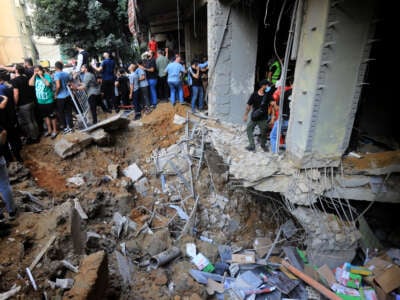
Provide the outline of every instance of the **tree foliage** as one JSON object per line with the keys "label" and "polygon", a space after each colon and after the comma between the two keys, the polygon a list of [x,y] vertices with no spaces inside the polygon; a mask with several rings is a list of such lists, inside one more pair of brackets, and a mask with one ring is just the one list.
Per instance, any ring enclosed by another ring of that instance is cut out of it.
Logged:
{"label": "tree foliage", "polygon": [[72,45],[77,42],[82,43],[85,49],[92,54],[98,54],[105,50],[116,51],[122,58],[129,59],[132,55],[132,37],[128,29],[127,0],[31,0],[35,7],[34,24],[35,35],[53,37],[67,50],[71,56]]}

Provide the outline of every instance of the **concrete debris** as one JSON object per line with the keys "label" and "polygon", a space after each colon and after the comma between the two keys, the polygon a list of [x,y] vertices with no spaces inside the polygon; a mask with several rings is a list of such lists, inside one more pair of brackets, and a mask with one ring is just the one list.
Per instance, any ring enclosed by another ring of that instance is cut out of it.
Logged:
{"label": "concrete debris", "polygon": [[[292,211],[292,213],[303,227],[307,233],[306,243],[307,247],[308,257],[313,265],[321,265],[325,263],[331,268],[335,268],[345,261],[351,261],[355,255],[360,235],[354,224],[350,223],[339,223],[338,219],[333,215],[320,213],[316,214],[316,212],[311,209],[302,207],[298,207]],[[315,224],[319,224],[319,226],[315,226]]]}
{"label": "concrete debris", "polygon": [[120,167],[118,164],[111,164],[107,166],[108,173],[109,173],[112,178],[113,179],[117,179],[119,175],[119,171]]}
{"label": "concrete debris", "polygon": [[14,183],[20,182],[24,180],[28,177],[30,176],[30,172],[28,168],[25,167],[22,163],[18,162],[10,162],[9,166],[8,167],[8,174],[10,182],[11,183],[13,184]]}
{"label": "concrete debris", "polygon": [[186,118],[183,117],[177,114],[174,115],[173,123],[177,125],[182,125],[186,123],[187,122]]}
{"label": "concrete debris", "polygon": [[89,133],[92,138],[93,138],[93,141],[96,145],[104,147],[105,146],[109,146],[111,143],[111,137],[109,133],[104,130],[105,129],[99,128],[101,129],[97,129]]}
{"label": "concrete debris", "polygon": [[149,182],[147,178],[146,177],[142,177],[144,178],[139,179],[134,185],[137,192],[139,193],[144,197],[148,196],[147,195],[147,192],[150,188]]}
{"label": "concrete debris", "polygon": [[129,165],[128,167],[123,170],[123,172],[124,176],[128,177],[134,182],[136,182],[143,174],[143,173],[137,165],[138,164],[134,164],[136,163]]}
{"label": "concrete debris", "polygon": [[62,279],[57,278],[55,284],[55,286],[64,290],[71,289],[74,283],[74,280],[70,278]]}
{"label": "concrete debris", "polygon": [[182,208],[176,205],[174,205],[170,204],[169,207],[170,207],[176,210],[176,211],[178,215],[181,219],[186,221],[189,220],[189,216],[184,212]]}
{"label": "concrete debris", "polygon": [[76,176],[68,178],[67,181],[67,183],[76,185],[77,186],[81,186],[85,184],[85,179],[83,175],[81,174],[77,174]]}
{"label": "concrete debris", "polygon": [[81,151],[92,143],[93,137],[88,134],[81,132],[76,131],[70,134],[65,135],[54,144],[54,149],[57,154],[62,158],[66,158],[75,154]]}
{"label": "concrete debris", "polygon": [[123,230],[126,223],[127,223],[127,219],[124,215],[123,217],[119,212],[115,212],[113,216],[113,220],[114,224],[113,228],[113,232],[117,238],[119,238]]}

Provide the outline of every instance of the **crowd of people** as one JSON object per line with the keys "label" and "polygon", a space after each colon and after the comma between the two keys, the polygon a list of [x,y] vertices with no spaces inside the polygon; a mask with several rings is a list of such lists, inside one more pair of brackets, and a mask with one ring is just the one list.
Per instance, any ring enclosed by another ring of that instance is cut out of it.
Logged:
{"label": "crowd of people", "polygon": [[[15,217],[16,210],[12,199],[11,188],[8,181],[7,168],[8,164],[13,161],[23,162],[20,152],[23,144],[39,143],[40,139],[48,137],[54,139],[61,133],[68,134],[74,131],[74,121],[73,114],[75,107],[72,97],[76,91],[82,90],[86,92],[91,114],[92,125],[98,122],[97,107],[101,107],[105,113],[118,112],[122,109],[131,109],[135,111],[136,120],[155,109],[160,101],[169,101],[172,105],[185,103],[185,99],[191,102],[192,111],[205,109],[204,92],[207,86],[208,61],[204,57],[202,61],[194,59],[187,69],[179,54],[174,54],[172,41],[167,41],[165,50],[159,49],[153,35],[140,59],[124,66],[122,62],[115,59],[113,53],[104,52],[102,62],[98,64],[94,58],[90,61],[90,55],[81,44],[77,43],[75,48],[78,53],[74,67],[69,73],[64,70],[64,65],[60,60],[55,63],[54,70],[50,70],[40,65],[33,65],[32,58],[26,58],[23,64],[18,64],[11,66],[0,66],[0,193],[5,203],[10,218]],[[0,222],[5,218],[0,209]]]}

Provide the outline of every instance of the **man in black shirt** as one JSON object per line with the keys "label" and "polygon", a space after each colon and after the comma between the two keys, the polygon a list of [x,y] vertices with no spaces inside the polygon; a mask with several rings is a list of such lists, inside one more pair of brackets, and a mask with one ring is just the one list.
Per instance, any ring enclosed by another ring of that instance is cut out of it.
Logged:
{"label": "man in black shirt", "polygon": [[266,144],[268,122],[267,121],[267,110],[269,101],[271,97],[271,86],[270,82],[266,80],[262,80],[258,86],[258,90],[253,93],[248,100],[246,110],[243,119],[244,122],[247,122],[248,118],[248,113],[252,110],[251,116],[250,120],[247,125],[247,132],[249,143],[245,150],[251,151],[255,151],[255,145],[253,133],[256,126],[259,126],[261,136],[260,137],[261,148],[265,151],[268,151]]}
{"label": "man in black shirt", "polygon": [[16,69],[16,77],[12,81],[13,90],[14,98],[15,105],[17,109],[18,122],[25,134],[28,138],[28,143],[37,142],[39,137],[39,130],[38,126],[36,122],[35,113],[35,91],[29,85],[29,78],[25,74],[25,68],[21,65],[17,65],[15,69]]}

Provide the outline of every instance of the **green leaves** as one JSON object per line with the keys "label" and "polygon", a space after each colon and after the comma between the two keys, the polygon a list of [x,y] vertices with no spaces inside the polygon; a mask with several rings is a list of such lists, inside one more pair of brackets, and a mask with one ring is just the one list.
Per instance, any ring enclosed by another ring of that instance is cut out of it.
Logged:
{"label": "green leaves", "polygon": [[106,50],[118,50],[121,57],[129,58],[132,54],[132,50],[130,46],[132,42],[132,38],[127,27],[128,20],[127,13],[127,0],[31,0],[36,7],[36,11],[33,19],[35,35],[46,36],[56,38],[59,43],[64,45],[64,49],[70,53],[70,47],[77,41],[81,42],[87,51],[94,55],[98,54]]}

